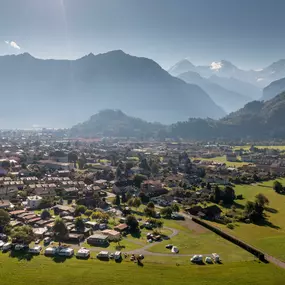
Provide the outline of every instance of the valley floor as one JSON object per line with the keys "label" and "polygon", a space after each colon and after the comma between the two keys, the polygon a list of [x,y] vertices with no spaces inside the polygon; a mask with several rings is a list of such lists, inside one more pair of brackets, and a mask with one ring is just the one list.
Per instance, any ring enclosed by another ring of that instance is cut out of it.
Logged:
{"label": "valley floor", "polygon": [[[186,262],[177,266],[174,262],[160,263],[158,260],[146,258],[142,267],[132,262],[124,260],[120,263],[116,263],[112,261],[105,262],[94,259],[86,260],[78,260],[74,258],[63,260],[59,260],[42,256],[35,257],[29,261],[11,257],[7,254],[0,254],[0,275],[1,285],[42,284],[48,285],[67,284],[127,284],[131,282],[138,284],[212,284],[210,285],[221,284],[257,284],[262,285],[283,284],[285,279],[285,271],[276,267],[271,264],[265,264],[254,261],[234,262],[217,265],[192,265]],[[164,259],[169,260],[166,256]]]}

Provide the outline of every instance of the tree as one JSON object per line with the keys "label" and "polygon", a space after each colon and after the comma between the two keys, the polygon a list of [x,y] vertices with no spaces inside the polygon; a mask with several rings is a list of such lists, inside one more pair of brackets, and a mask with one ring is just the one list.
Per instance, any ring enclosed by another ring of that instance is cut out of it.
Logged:
{"label": "tree", "polygon": [[74,152],[69,152],[68,155],[68,161],[71,162],[76,163],[76,162],[78,159],[78,157],[76,153]]}
{"label": "tree", "polygon": [[282,193],[283,189],[283,185],[278,181],[276,181],[278,180],[274,181],[273,188],[276,192],[277,193]]}
{"label": "tree", "polygon": [[148,208],[154,209],[155,207],[154,203],[152,202],[148,202],[147,207]]}
{"label": "tree", "polygon": [[149,201],[149,197],[142,191],[141,190],[138,196],[141,200],[142,203],[148,203]]}
{"label": "tree", "polygon": [[126,203],[127,202],[127,198],[125,192],[122,192],[122,193],[121,197],[122,195],[121,200],[122,203]]}
{"label": "tree", "polygon": [[47,210],[43,210],[41,214],[41,218],[42,220],[46,220],[50,218],[51,216],[49,211]]}
{"label": "tree", "polygon": [[216,185],[214,191],[214,196],[213,198],[215,203],[218,203],[221,199],[221,191],[218,185]]}
{"label": "tree", "polygon": [[138,208],[141,204],[141,199],[139,197],[135,197],[133,198],[128,201],[128,205],[131,207],[133,207]]}
{"label": "tree", "polygon": [[151,170],[148,162],[146,158],[143,158],[141,161],[140,166],[139,164],[140,168],[141,168],[146,171],[149,172],[151,171],[149,170]]}
{"label": "tree", "polygon": [[129,214],[126,218],[126,223],[130,228],[131,231],[136,231],[138,228],[139,223],[138,222],[136,218],[134,217],[136,216],[130,215]]}
{"label": "tree", "polygon": [[68,230],[66,225],[62,219],[61,218],[57,218],[54,223],[53,228],[53,230],[56,236],[60,239],[64,239],[66,238],[68,234]]}
{"label": "tree", "polygon": [[157,228],[161,229],[163,226],[163,221],[161,220],[157,220],[156,223]]}
{"label": "tree", "polygon": [[178,204],[175,203],[171,205],[171,208],[173,212],[179,212],[180,208],[179,208]]}
{"label": "tree", "polygon": [[92,215],[92,210],[86,210],[85,215],[89,217]]}
{"label": "tree", "polygon": [[75,216],[78,216],[85,213],[87,209],[87,207],[83,205],[77,205],[74,213]]}
{"label": "tree", "polygon": [[81,217],[77,217],[75,220],[75,225],[76,229],[78,229],[80,231],[84,231],[85,227],[85,225],[82,218]]}
{"label": "tree", "polygon": [[145,215],[148,217],[155,217],[156,216],[156,212],[155,212],[154,208],[152,208],[146,207],[144,210]]}
{"label": "tree", "polygon": [[163,208],[162,208],[160,212],[163,217],[165,217],[170,218],[172,213],[173,212],[171,207],[165,207]]}
{"label": "tree", "polygon": [[19,243],[22,243],[27,245],[35,239],[35,235],[34,235],[32,227],[25,225],[24,226],[14,227],[16,228],[12,229],[11,234],[10,233],[12,239]]}
{"label": "tree", "polygon": [[10,218],[9,213],[2,209],[0,209],[0,233],[2,228],[2,231],[9,223],[10,222]]}
{"label": "tree", "polygon": [[235,192],[233,188],[229,186],[226,186],[224,191],[223,200],[225,204],[232,204],[236,196],[235,197]]}
{"label": "tree", "polygon": [[137,174],[134,176],[133,182],[135,187],[140,188],[142,182],[148,179],[147,178],[145,175]]}
{"label": "tree", "polygon": [[268,199],[264,194],[260,193],[255,196],[256,200],[256,202],[259,206],[264,208],[266,204],[267,205],[269,204],[269,200]]}
{"label": "tree", "polygon": [[120,200],[120,196],[117,194],[113,201],[113,204],[119,206],[120,206],[121,201]]}

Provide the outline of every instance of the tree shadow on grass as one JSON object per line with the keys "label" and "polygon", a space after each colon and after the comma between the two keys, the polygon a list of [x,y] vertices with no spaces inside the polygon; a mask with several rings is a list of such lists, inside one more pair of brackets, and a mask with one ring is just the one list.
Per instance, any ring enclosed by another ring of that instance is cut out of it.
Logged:
{"label": "tree shadow on grass", "polygon": [[56,256],[52,256],[51,259],[56,263],[63,263],[68,259],[73,258],[71,257],[62,256],[54,255]]}
{"label": "tree shadow on grass", "polygon": [[270,207],[266,207],[265,210],[265,211],[276,214],[277,212],[278,214],[278,210],[275,209]]}
{"label": "tree shadow on grass", "polygon": [[226,204],[222,206],[227,209],[233,208],[231,207],[234,206],[237,208],[235,209],[241,209],[242,210],[246,207],[244,205],[240,204],[235,201],[234,200],[233,204]]}
{"label": "tree shadow on grass", "polygon": [[261,221],[255,223],[255,225],[266,227],[269,227],[275,229],[280,229],[280,228],[279,226],[275,225],[266,219],[264,219],[260,220]]}
{"label": "tree shadow on grass", "polygon": [[13,258],[17,258],[19,261],[24,260],[28,261],[32,260],[34,256],[33,255],[33,254],[27,252],[21,251],[10,251],[9,257]]}

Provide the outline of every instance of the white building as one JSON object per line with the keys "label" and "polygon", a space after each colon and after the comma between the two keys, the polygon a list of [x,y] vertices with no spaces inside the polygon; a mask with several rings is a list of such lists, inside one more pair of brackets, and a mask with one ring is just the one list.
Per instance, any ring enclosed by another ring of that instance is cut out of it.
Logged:
{"label": "white building", "polygon": [[35,209],[39,208],[40,205],[42,200],[42,197],[38,196],[28,196],[27,199],[27,207],[32,208],[30,209]]}

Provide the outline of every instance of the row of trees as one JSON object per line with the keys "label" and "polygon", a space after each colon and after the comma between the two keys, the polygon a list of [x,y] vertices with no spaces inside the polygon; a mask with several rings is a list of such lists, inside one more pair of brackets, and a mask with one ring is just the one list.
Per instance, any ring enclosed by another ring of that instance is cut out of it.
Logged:
{"label": "row of trees", "polygon": [[221,190],[219,186],[217,184],[214,189],[214,193],[211,195],[210,199],[211,201],[216,203],[220,203],[220,201],[225,204],[233,204],[234,201],[236,197],[234,189],[232,187],[228,186],[225,187],[224,190]]}

